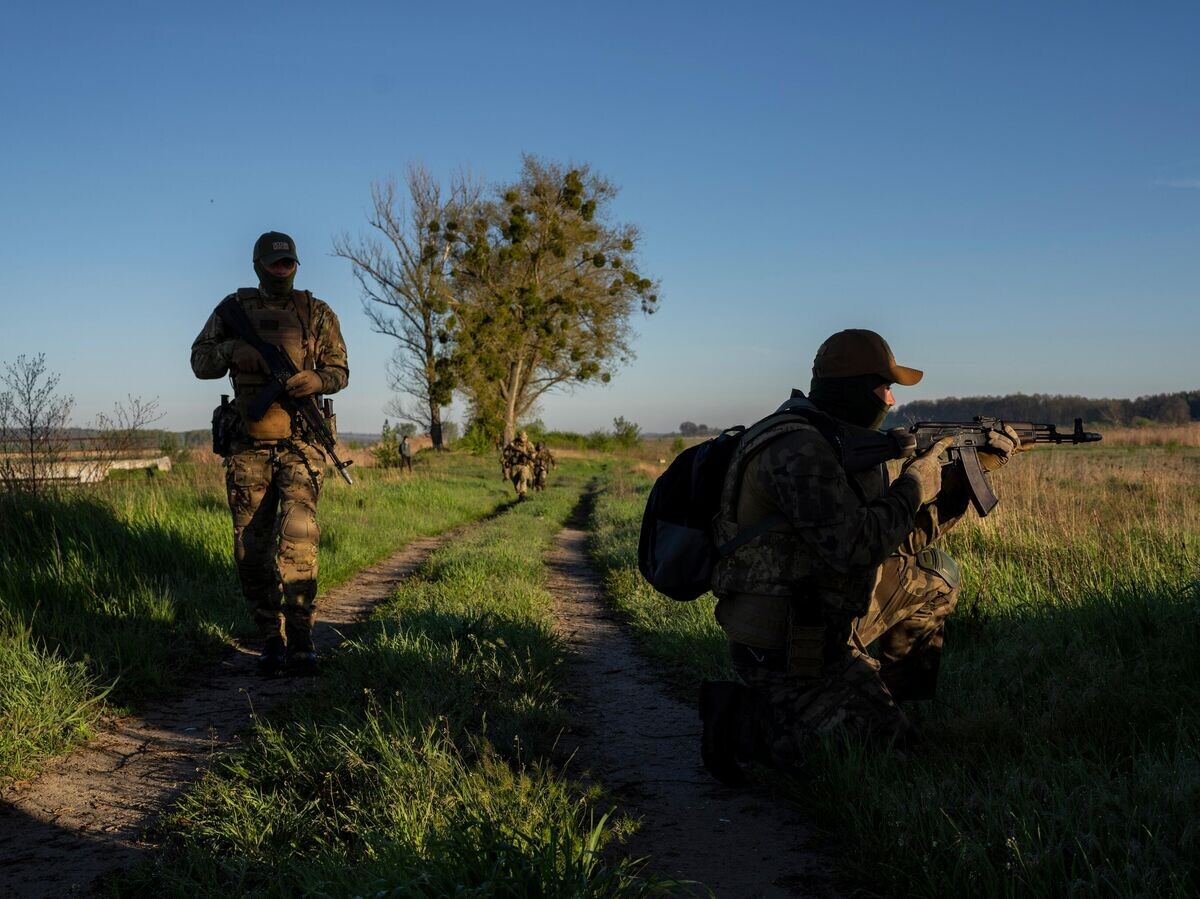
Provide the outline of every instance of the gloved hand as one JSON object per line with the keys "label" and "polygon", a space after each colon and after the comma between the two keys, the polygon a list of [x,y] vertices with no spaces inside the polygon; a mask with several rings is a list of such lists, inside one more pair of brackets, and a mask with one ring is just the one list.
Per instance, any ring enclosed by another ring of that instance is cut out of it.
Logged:
{"label": "gloved hand", "polygon": [[288,395],[294,398],[303,398],[322,391],[323,385],[321,378],[315,371],[305,370],[299,372],[288,379],[285,385]]}
{"label": "gloved hand", "polygon": [[954,443],[953,437],[944,437],[932,445],[929,449],[915,457],[904,470],[902,477],[912,477],[920,487],[920,505],[924,505],[932,501],[941,489],[942,479],[940,455]]}
{"label": "gloved hand", "polygon": [[1032,445],[1022,446],[1020,438],[1016,431],[1009,425],[1005,425],[1002,432],[993,430],[989,432],[987,445],[980,448],[978,455],[981,468],[986,472],[991,472],[1007,464],[1014,454],[1032,449]]}
{"label": "gloved hand", "polygon": [[269,373],[267,365],[261,354],[246,342],[240,340],[230,341],[234,344],[230,357],[230,369],[243,373],[248,373],[258,371]]}

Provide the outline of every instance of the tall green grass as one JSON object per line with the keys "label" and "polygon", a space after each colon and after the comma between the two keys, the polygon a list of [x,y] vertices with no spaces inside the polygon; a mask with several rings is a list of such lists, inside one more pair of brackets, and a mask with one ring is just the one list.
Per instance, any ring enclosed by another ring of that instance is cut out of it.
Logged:
{"label": "tall green grass", "polygon": [[600,853],[614,827],[596,805],[597,795],[572,786],[548,761],[562,718],[558,683],[564,650],[552,631],[551,598],[545,590],[542,557],[578,500],[587,470],[576,463],[559,467],[555,485],[435,553],[415,576],[404,581],[370,631],[342,645],[310,694],[259,725],[244,749],[224,758],[194,791],[185,796],[163,830],[171,850],[164,859],[135,872],[115,887],[118,895],[389,896],[540,896],[643,895],[656,889],[626,862],[608,863]]}
{"label": "tall green grass", "polygon": [[[912,708],[922,742],[904,751],[870,751],[834,741],[816,746],[792,781],[793,796],[852,847],[845,870],[859,885],[890,896],[1195,896],[1200,887],[1200,652],[1200,457],[1190,450],[1130,451],[1039,451],[1021,458],[994,478],[1003,505],[985,521],[966,521],[949,535],[948,546],[966,572],[961,605],[950,621],[937,702]],[[620,475],[596,505],[594,550],[611,594],[651,655],[664,661],[677,684],[691,693],[701,677],[726,670],[722,635],[711,619],[711,598],[683,607],[657,596],[636,577],[636,529],[650,481],[642,476]]]}
{"label": "tall green grass", "polygon": [[[0,496],[0,654],[7,663],[0,666],[0,776],[17,776],[39,758],[59,752],[86,736],[100,709],[97,697],[129,709],[173,687],[186,672],[224,648],[232,636],[251,632],[232,563],[231,528],[219,465],[184,467],[168,478],[122,481],[94,490],[65,492],[53,497]],[[330,481],[321,502],[321,588],[328,589],[417,536],[433,534],[478,517],[506,501],[506,493],[489,468],[471,457],[426,455],[420,477],[399,478],[395,473],[364,471],[354,488]]]}

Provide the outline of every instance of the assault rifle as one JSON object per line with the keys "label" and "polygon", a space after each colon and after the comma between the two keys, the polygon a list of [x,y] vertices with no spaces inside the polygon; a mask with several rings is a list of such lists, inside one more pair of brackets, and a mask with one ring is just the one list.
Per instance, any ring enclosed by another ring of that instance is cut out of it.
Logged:
{"label": "assault rifle", "polygon": [[980,517],[986,516],[999,503],[984,475],[977,452],[987,446],[991,432],[1002,432],[1006,425],[1016,431],[1023,445],[1046,443],[1060,445],[1098,442],[1103,438],[1100,433],[1083,431],[1082,419],[1076,418],[1072,432],[1059,432],[1054,424],[1007,421],[992,417],[976,417],[970,422],[918,422],[909,428],[897,428],[885,433],[855,431],[854,435],[842,443],[843,464],[848,471],[862,471],[892,459],[904,458],[925,451],[942,438],[949,437],[954,441],[946,452],[949,462],[962,472],[970,499]]}
{"label": "assault rifle", "polygon": [[325,413],[332,414],[332,402],[324,399],[324,412],[314,396],[293,399],[286,392],[286,382],[299,371],[286,353],[261,338],[235,296],[220,302],[216,310],[224,323],[261,355],[269,370],[269,381],[247,406],[247,416],[254,421],[261,420],[270,406],[277,401],[301,416],[311,437],[318,443],[333,462],[338,473],[348,484],[354,483],[346,471],[354,460],[341,461],[336,453],[336,441],[325,419]]}

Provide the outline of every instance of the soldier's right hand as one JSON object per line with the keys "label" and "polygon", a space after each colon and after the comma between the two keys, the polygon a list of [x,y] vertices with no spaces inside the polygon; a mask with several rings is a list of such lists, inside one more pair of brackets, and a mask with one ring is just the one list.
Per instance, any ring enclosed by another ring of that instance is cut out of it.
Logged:
{"label": "soldier's right hand", "polygon": [[924,452],[918,455],[905,468],[903,475],[914,479],[919,486],[920,494],[920,505],[924,505],[932,501],[941,489],[942,479],[942,465],[940,457],[954,442],[952,437],[944,437],[931,446]]}
{"label": "soldier's right hand", "polygon": [[239,340],[235,342],[231,357],[231,368],[239,372],[248,373],[259,371],[270,373],[265,361],[259,352],[247,343]]}

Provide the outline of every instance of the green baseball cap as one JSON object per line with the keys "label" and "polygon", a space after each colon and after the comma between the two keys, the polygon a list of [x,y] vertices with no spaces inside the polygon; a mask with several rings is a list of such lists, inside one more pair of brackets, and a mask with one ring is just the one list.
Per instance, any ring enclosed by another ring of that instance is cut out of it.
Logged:
{"label": "green baseball cap", "polygon": [[253,261],[268,265],[285,258],[294,259],[299,265],[299,260],[294,241],[287,235],[280,232],[270,231],[261,235],[255,243],[253,255]]}

